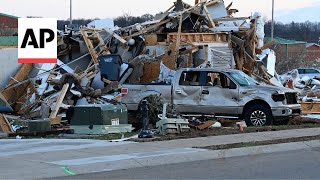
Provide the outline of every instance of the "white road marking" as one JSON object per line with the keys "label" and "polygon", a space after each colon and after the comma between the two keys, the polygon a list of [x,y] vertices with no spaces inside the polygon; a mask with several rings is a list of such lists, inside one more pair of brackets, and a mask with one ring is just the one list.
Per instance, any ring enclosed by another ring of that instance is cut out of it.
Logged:
{"label": "white road marking", "polygon": [[183,148],[178,148],[180,149],[165,150],[161,151],[145,152],[140,153],[122,154],[118,155],[100,156],[92,157],[88,158],[84,158],[65,160],[49,162],[48,163],[64,166],[68,166],[83,165],[90,164],[107,162],[111,162],[123,160],[136,159],[165,156],[181,154],[190,153],[209,151],[205,149],[184,148]]}
{"label": "white road marking", "polygon": [[126,144],[135,143],[136,142],[111,142],[100,140],[83,140],[61,139],[42,139],[24,140],[22,139],[16,140],[17,139],[9,141],[10,140],[0,140],[0,146],[1,144],[0,153],[0,157],[7,156],[38,153],[49,152],[69,150],[80,149],[100,147],[104,147],[122,145]]}

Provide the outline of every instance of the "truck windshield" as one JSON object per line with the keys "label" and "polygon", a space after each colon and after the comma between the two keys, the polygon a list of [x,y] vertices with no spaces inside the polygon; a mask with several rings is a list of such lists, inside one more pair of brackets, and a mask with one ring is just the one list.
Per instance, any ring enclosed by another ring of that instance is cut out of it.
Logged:
{"label": "truck windshield", "polygon": [[255,85],[259,85],[259,83],[249,76],[242,72],[226,72],[236,81],[237,81],[240,86],[246,86]]}

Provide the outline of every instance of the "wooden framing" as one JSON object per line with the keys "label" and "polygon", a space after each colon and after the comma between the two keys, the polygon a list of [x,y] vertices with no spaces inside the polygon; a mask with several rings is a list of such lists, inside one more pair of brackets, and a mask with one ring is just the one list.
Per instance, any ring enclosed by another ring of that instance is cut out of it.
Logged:
{"label": "wooden framing", "polygon": [[[100,29],[88,28],[84,27],[80,29],[81,33],[88,48],[88,50],[91,56],[94,63],[94,64],[98,64],[99,63],[98,56],[104,53],[109,54],[111,54],[110,53],[104,41],[99,33]],[[98,46],[100,50],[98,53],[95,49],[95,47],[93,41],[98,41]]]}
{"label": "wooden framing", "polygon": [[204,11],[209,21],[209,26],[210,28],[214,28],[215,27],[215,23],[213,21],[209,12],[209,10],[208,10],[206,5],[203,6],[204,10]]}
{"label": "wooden framing", "polygon": [[57,100],[55,106],[50,115],[50,119],[52,118],[56,118],[59,110],[61,106],[63,99],[64,99],[69,87],[69,84],[64,84],[62,89],[60,93],[60,95]]}
{"label": "wooden framing", "polygon": [[121,37],[120,36],[109,29],[105,28],[104,30],[120,41],[121,43],[125,44],[128,42],[126,40]]}
{"label": "wooden framing", "polygon": [[[181,33],[179,36],[180,37],[181,45],[183,45],[195,43],[207,43],[224,42],[228,42],[229,38],[229,35],[225,33]],[[178,39],[178,33],[169,33],[167,36],[167,42],[171,43],[173,42],[177,42]]]}
{"label": "wooden framing", "polygon": [[125,39],[129,39],[129,38],[143,34],[148,32],[160,26],[161,25],[165,24],[171,21],[171,19],[167,19],[167,20],[162,21],[156,24],[150,26],[146,28],[139,32],[134,33],[129,36],[125,37]]}
{"label": "wooden framing", "polygon": [[0,126],[1,130],[5,133],[10,133],[14,132],[9,122],[4,114],[0,114]]}
{"label": "wooden framing", "polygon": [[301,104],[300,102],[302,113],[305,114],[320,114],[320,102],[302,102]]}

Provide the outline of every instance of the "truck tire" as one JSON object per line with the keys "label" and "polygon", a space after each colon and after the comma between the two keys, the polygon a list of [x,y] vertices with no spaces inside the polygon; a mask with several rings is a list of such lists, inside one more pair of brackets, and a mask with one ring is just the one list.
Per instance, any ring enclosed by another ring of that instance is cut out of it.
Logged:
{"label": "truck tire", "polygon": [[262,126],[271,125],[273,121],[273,116],[270,108],[264,105],[259,104],[255,104],[245,109],[244,116],[247,126]]}

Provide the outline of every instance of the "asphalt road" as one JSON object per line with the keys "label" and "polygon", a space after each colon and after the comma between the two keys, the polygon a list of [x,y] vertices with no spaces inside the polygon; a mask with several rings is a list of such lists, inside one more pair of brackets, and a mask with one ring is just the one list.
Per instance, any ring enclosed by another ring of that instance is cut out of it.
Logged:
{"label": "asphalt road", "polygon": [[232,158],[211,160],[199,161],[167,165],[119,170],[87,174],[73,176],[63,177],[63,179],[133,179],[211,179],[215,178],[222,179],[299,179],[320,179],[320,148],[315,148],[298,151],[291,151],[279,153],[265,154],[250,156],[236,157]]}

